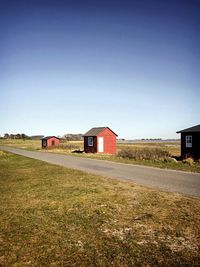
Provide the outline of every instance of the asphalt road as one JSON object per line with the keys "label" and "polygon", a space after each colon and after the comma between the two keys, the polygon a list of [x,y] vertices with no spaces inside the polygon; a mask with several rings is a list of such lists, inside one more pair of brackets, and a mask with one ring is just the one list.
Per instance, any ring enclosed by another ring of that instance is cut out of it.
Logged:
{"label": "asphalt road", "polygon": [[31,158],[41,160],[46,162],[84,171],[109,177],[114,178],[130,180],[137,184],[159,189],[167,191],[175,192],[190,196],[200,197],[200,174],[196,173],[182,172],[184,171],[166,170],[157,168],[142,166],[125,164],[93,159],[89,159],[66,155],[52,153],[42,152],[29,151],[21,149],[14,148],[6,146],[0,146],[0,150],[3,150]]}

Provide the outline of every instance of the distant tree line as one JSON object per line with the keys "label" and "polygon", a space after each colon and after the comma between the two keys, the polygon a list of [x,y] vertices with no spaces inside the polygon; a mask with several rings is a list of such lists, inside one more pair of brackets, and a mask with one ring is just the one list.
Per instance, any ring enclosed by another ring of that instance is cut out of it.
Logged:
{"label": "distant tree line", "polygon": [[5,133],[3,137],[5,139],[30,139],[32,138],[23,133],[21,135],[20,133],[16,134],[11,134]]}
{"label": "distant tree line", "polygon": [[63,137],[62,138],[68,141],[81,141],[82,139],[83,134],[71,134],[70,133],[63,135]]}
{"label": "distant tree line", "polygon": [[[43,135],[39,135],[29,136],[23,133],[21,135],[20,133],[14,134],[5,133],[3,137],[0,137],[2,139],[21,139],[25,140],[28,139],[35,140],[39,140],[43,138],[45,136]],[[61,138],[61,139],[69,141],[81,141],[82,139],[83,134],[73,134],[67,133],[69,134],[64,134]]]}
{"label": "distant tree line", "polygon": [[154,141],[158,140],[159,141],[163,139],[161,138],[143,138],[140,140],[144,141],[148,140],[146,141],[150,140],[148,141]]}

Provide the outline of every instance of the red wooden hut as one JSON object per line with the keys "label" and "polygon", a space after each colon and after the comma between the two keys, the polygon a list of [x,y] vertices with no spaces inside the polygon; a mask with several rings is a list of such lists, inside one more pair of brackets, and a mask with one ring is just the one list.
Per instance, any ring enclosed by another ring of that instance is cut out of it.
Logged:
{"label": "red wooden hut", "polygon": [[181,133],[181,157],[184,158],[191,157],[195,159],[200,159],[200,125],[198,125],[182,130],[181,130],[176,133]]}
{"label": "red wooden hut", "polygon": [[41,139],[42,141],[42,148],[46,148],[55,147],[60,145],[60,138],[59,138],[55,136],[47,136]]}
{"label": "red wooden hut", "polygon": [[91,129],[87,132],[84,135],[84,152],[89,153],[98,153],[111,154],[115,154],[116,152],[116,140],[117,134],[112,131],[109,127],[97,127]]}

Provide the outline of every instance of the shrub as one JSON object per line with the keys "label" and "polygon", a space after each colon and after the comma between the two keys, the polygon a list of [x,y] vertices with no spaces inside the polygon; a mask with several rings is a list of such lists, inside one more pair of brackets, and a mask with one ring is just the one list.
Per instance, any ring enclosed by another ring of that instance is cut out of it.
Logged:
{"label": "shrub", "polygon": [[129,148],[123,148],[118,154],[119,157],[124,158],[138,160],[154,160],[166,158],[170,156],[169,152],[158,148],[148,149],[150,148],[145,148],[140,150]]}
{"label": "shrub", "polygon": [[67,144],[61,144],[59,148],[67,150],[73,150],[81,148],[79,146],[79,145],[71,143]]}
{"label": "shrub", "polygon": [[3,156],[5,156],[6,153],[5,152],[0,150],[0,157]]}
{"label": "shrub", "polygon": [[132,159],[135,158],[136,154],[136,150],[135,150],[128,148],[124,148],[126,149],[122,149],[122,150],[118,152],[118,156],[124,158]]}
{"label": "shrub", "polygon": [[165,162],[174,163],[179,163],[175,158],[171,157],[168,157],[164,159]]}
{"label": "shrub", "polygon": [[193,165],[194,161],[192,158],[187,158],[183,160],[183,163],[185,163],[191,166]]}

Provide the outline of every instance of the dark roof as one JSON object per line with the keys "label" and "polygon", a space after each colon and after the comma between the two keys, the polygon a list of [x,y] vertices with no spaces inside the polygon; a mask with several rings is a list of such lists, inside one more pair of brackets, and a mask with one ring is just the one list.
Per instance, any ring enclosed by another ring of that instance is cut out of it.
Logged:
{"label": "dark roof", "polygon": [[180,133],[185,132],[185,133],[190,132],[200,132],[200,124],[183,130],[181,130],[176,133]]}
{"label": "dark roof", "polygon": [[96,136],[100,133],[107,128],[108,129],[112,132],[117,136],[117,134],[112,131],[109,127],[96,127],[91,129],[82,136]]}
{"label": "dark roof", "polygon": [[55,136],[47,136],[40,139],[43,140],[47,140],[53,138],[59,139],[59,140],[61,139]]}

